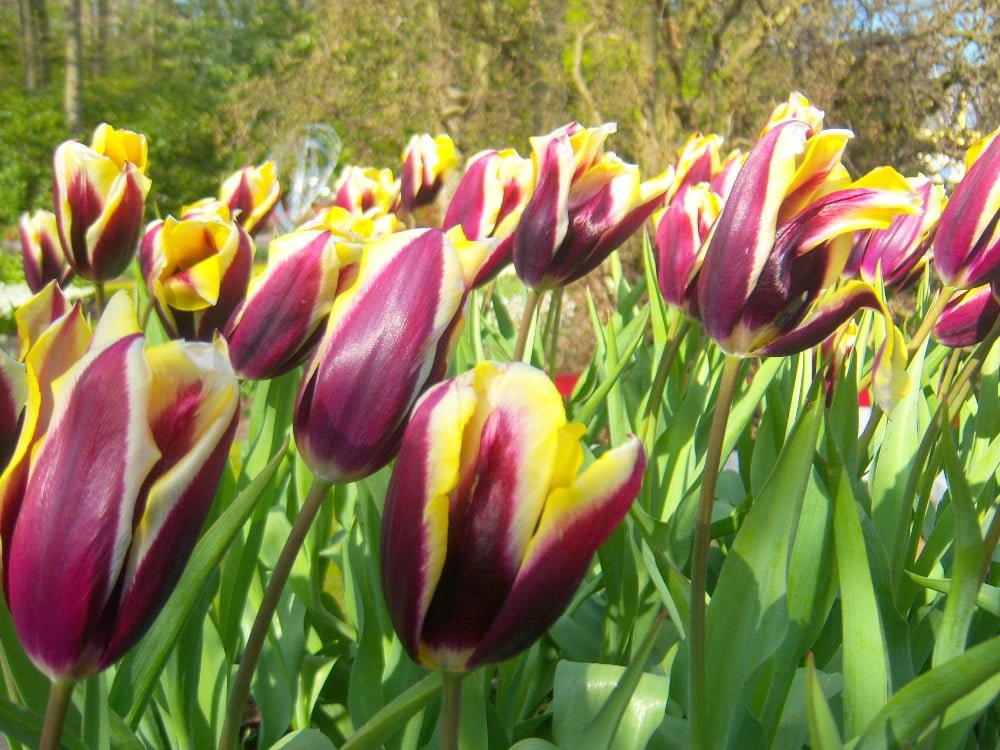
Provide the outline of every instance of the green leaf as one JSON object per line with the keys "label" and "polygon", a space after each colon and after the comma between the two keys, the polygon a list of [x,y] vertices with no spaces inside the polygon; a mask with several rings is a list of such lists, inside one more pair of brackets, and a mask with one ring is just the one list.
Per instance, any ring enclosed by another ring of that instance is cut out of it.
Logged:
{"label": "green leaf", "polygon": [[206,581],[218,566],[228,547],[252,512],[277,472],[287,449],[287,441],[250,485],[236,498],[198,542],[174,591],[148,633],[135,648],[119,665],[109,699],[112,709],[121,714],[125,712],[126,723],[133,728],[137,727],[150,696],[158,683],[159,677],[178,638],[185,626],[195,615],[195,606],[201,597]]}
{"label": "green leaf", "polygon": [[806,698],[810,745],[813,750],[840,750],[842,746],[842,741],[835,721],[831,711],[818,676],[813,659],[810,657],[807,670],[806,687]]}
{"label": "green leaf", "polygon": [[[1000,618],[1000,587],[993,586],[988,584],[982,584],[976,599],[977,606],[995,617]],[[932,590],[947,594],[951,589],[951,581],[947,579],[934,579],[926,577],[907,571],[908,576],[917,583]]]}
{"label": "green leaf", "polygon": [[965,696],[981,688],[993,699],[1000,691],[1000,637],[994,637],[919,676],[896,692],[867,725],[854,750],[892,750],[914,741],[946,708]]}
{"label": "green leaf", "polygon": [[429,703],[440,695],[442,679],[440,672],[434,671],[396,697],[381,709],[343,744],[340,750],[360,750],[380,747],[384,742],[402,729],[409,719],[420,711]]}
{"label": "green leaf", "polygon": [[[556,742],[561,748],[579,748],[581,727],[586,727],[598,717],[626,673],[626,668],[614,665],[562,661],[557,665],[553,691],[553,731]],[[663,719],[667,696],[667,678],[642,672],[610,743],[603,746],[619,750],[642,750]]]}
{"label": "green leaf", "polygon": [[[14,704],[5,700],[0,700],[0,731],[12,740],[22,743],[31,748],[37,748],[39,743],[43,721],[43,714]],[[71,734],[68,730],[64,729],[61,741],[61,747],[65,750],[90,750],[85,744]]]}
{"label": "green leaf", "polygon": [[[812,467],[823,411],[820,400],[816,399],[803,414],[780,455],[770,476],[752,506],[727,556],[707,612],[706,637],[707,661],[713,666],[708,670],[707,693],[711,698],[708,707],[708,747],[726,747],[747,703],[746,696],[751,677],[760,665],[773,655],[784,639],[788,626],[787,597],[788,565],[794,531]],[[734,644],[753,644],[749,647],[733,648]]]}
{"label": "green leaf", "polygon": [[336,750],[335,746],[327,737],[317,730],[313,729],[303,729],[290,733],[271,746],[271,750]]}
{"label": "green leaf", "polygon": [[558,746],[545,740],[536,738],[531,738],[522,740],[511,746],[510,750],[560,750]]}

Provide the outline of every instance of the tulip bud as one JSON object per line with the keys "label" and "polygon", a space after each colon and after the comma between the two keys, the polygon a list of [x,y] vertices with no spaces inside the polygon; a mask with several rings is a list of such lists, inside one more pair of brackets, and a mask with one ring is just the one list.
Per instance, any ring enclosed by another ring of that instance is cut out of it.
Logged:
{"label": "tulip bud", "polygon": [[40,210],[32,214],[23,213],[19,226],[25,280],[32,293],[38,293],[51,281],[55,281],[61,286],[67,285],[73,275],[73,271],[66,261],[61,249],[56,218],[52,212]]}
{"label": "tulip bud", "polygon": [[334,186],[334,194],[333,205],[343,208],[357,215],[366,215],[370,213],[387,214],[395,210],[400,194],[400,183],[393,175],[391,169],[379,169],[372,167],[345,166]]}
{"label": "tulip bud", "polygon": [[666,197],[667,201],[672,200],[684,187],[710,181],[720,168],[722,137],[714,134],[705,135],[695,131],[678,151],[674,169],[674,177]]}
{"label": "tulip bud", "polygon": [[144,279],[161,321],[171,337],[207,341],[211,340],[215,332],[223,330],[235,310],[245,297],[252,269],[254,250],[253,242],[242,226],[229,220],[228,208],[222,206],[217,214],[196,214],[193,218],[178,220],[172,217],[150,223],[142,243],[140,262]]}
{"label": "tulip bud", "polygon": [[126,131],[117,131],[104,124],[95,133],[93,148],[74,141],[66,141],[56,149],[53,162],[55,212],[62,250],[67,261],[76,273],[89,281],[102,282],[116,278],[125,270],[134,256],[142,226],[145,198],[152,183],[143,173],[146,166],[146,144],[144,136]]}
{"label": "tulip bud", "polygon": [[854,238],[852,251],[844,270],[845,275],[862,278],[869,283],[875,283],[877,268],[881,271],[884,284],[891,288],[902,288],[917,277],[923,269],[925,256],[930,244],[933,232],[945,204],[944,188],[922,178],[908,178],[907,182],[921,200],[920,210],[915,214],[901,214],[895,217],[887,228],[881,230],[873,229],[856,233]]}
{"label": "tulip bud", "polygon": [[[173,588],[192,549],[210,505],[235,432],[239,390],[225,354],[208,344],[171,341],[148,349],[136,326],[134,307],[125,295],[115,296],[87,344],[53,387],[53,370],[44,366],[49,357],[60,357],[44,339],[34,346],[27,365],[29,385],[25,424],[12,461],[0,479],[3,513],[3,584],[13,623],[28,656],[52,679],[77,679],[108,667],[144,634]],[[68,331],[71,312],[61,328]],[[74,327],[86,326],[77,315]]]}
{"label": "tulip bud", "polygon": [[822,131],[825,115],[823,111],[813,106],[805,96],[798,92],[792,92],[787,101],[780,104],[774,108],[761,132],[761,137],[781,123],[790,120],[795,120],[807,123],[812,132]]}
{"label": "tulip bud", "polygon": [[682,188],[666,209],[654,214],[657,272],[658,284],[664,299],[667,303],[680,309],[689,316],[697,318],[697,278],[704,257],[705,241],[721,209],[722,203],[720,197],[710,190],[706,182]]}
{"label": "tulip bud", "polygon": [[426,666],[460,672],[508,658],[531,645],[560,616],[587,572],[593,554],[624,517],[640,487],[646,459],[640,442],[634,437],[591,463],[582,473],[584,425],[567,422],[561,395],[545,374],[525,364],[481,362],[474,369],[433,388],[419,401],[406,432],[388,489],[382,524],[381,561],[383,588],[394,627],[410,657]]}
{"label": "tulip bud", "polygon": [[253,280],[245,300],[231,318],[225,332],[234,369],[241,378],[268,379],[292,370],[307,358],[317,343],[341,282],[349,283],[360,259],[363,236],[351,230],[367,231],[374,225],[370,220],[352,215],[343,209],[335,208],[327,213],[326,223],[317,222],[273,239],[269,246],[267,268],[261,276]]}
{"label": "tulip bud", "polygon": [[671,181],[669,172],[646,182],[640,182],[638,167],[623,162],[614,155],[603,153],[603,142],[617,127],[612,123],[596,128],[583,128],[574,122],[546,136],[532,139],[535,185],[514,235],[513,258],[517,274],[526,285],[538,291],[565,285],[582,277],[600,265],[603,260],[641,226],[663,200]]}
{"label": "tulip bud", "polygon": [[1000,276],[1000,136],[999,128],[970,147],[966,155],[967,171],[941,215],[934,241],[934,259],[938,272],[945,284],[958,289],[969,289],[989,283]]}
{"label": "tulip bud", "polygon": [[955,348],[972,346],[984,340],[1000,316],[1000,280],[990,285],[986,285],[962,292],[947,304],[935,324],[933,331],[935,339],[944,346]]}
{"label": "tulip bud", "polygon": [[459,321],[466,286],[459,254],[446,235],[438,230],[411,230],[382,238],[364,245],[356,278],[339,292],[333,304],[323,336],[307,368],[301,384],[294,413],[294,435],[301,455],[316,474],[332,482],[352,481],[376,471],[393,457],[411,408],[422,390],[445,375],[448,351]]}
{"label": "tulip bud", "polygon": [[274,208],[280,196],[281,189],[277,178],[275,162],[267,161],[259,166],[246,166],[229,176],[222,184],[218,197],[220,201],[228,206],[234,220],[253,236]]}
{"label": "tulip bud", "polygon": [[484,151],[471,158],[447,210],[443,224],[446,229],[460,224],[466,237],[471,240],[497,239],[473,284],[476,288],[492,279],[512,259],[513,235],[530,192],[532,174],[531,160],[520,157],[512,148],[504,151]]}
{"label": "tulip bud", "polygon": [[400,179],[400,209],[406,213],[411,213],[418,208],[429,205],[434,202],[444,182],[445,177],[457,165],[457,157],[453,141],[448,135],[432,137],[428,134],[412,136],[402,156],[403,164]]}

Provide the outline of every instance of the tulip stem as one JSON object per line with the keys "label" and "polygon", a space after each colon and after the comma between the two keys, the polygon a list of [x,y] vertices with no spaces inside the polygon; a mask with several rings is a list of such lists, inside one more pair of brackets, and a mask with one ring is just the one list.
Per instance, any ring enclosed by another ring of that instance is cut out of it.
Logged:
{"label": "tulip stem", "polygon": [[647,449],[651,451],[666,382],[670,371],[683,341],[691,327],[691,319],[684,318],[674,330],[669,343],[664,350],[659,362],[652,385],[644,417],[643,439]]}
{"label": "tulip stem", "polygon": [[59,750],[63,726],[70,702],[71,696],[75,683],[71,681],[67,682],[55,680],[51,686],[38,750]]}
{"label": "tulip stem", "polygon": [[538,305],[540,299],[541,293],[533,289],[529,289],[526,296],[524,309],[512,357],[512,361],[516,362],[523,361],[528,337]]}
{"label": "tulip stem", "polygon": [[97,315],[101,315],[105,309],[106,303],[106,293],[105,286],[103,282],[98,281],[94,283]]}
{"label": "tulip stem", "polygon": [[328,481],[315,476],[310,489],[277,560],[253,624],[234,679],[219,745],[219,750],[231,750],[235,747],[250,691],[251,682],[274,614],[298,553],[331,485]]}
{"label": "tulip stem", "polygon": [[460,728],[460,715],[463,673],[442,671],[442,694],[440,746],[441,750],[457,750],[459,742]]}
{"label": "tulip stem", "polygon": [[547,343],[546,362],[550,379],[554,379],[557,371],[558,343],[564,288],[560,287],[554,291],[550,301],[550,307],[544,334],[544,339]]}
{"label": "tulip stem", "polygon": [[707,747],[707,704],[706,605],[708,558],[711,536],[712,510],[721,461],[722,448],[730,412],[743,360],[728,354],[725,359],[711,427],[698,507],[691,562],[691,592],[689,641],[690,655],[690,701],[689,710],[691,746],[697,750]]}
{"label": "tulip stem", "polygon": [[936,293],[920,326],[907,346],[908,354],[913,354],[923,343],[929,335],[941,314],[954,295],[956,290],[949,286],[945,286]]}

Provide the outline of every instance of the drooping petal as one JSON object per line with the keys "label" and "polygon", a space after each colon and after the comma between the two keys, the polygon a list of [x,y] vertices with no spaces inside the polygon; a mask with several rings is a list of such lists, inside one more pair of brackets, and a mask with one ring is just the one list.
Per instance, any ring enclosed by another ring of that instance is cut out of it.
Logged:
{"label": "drooping petal", "polygon": [[159,456],[148,423],[149,376],[141,336],[131,336],[86,357],[53,385],[53,412],[49,428],[34,449],[31,469],[9,545],[4,573],[9,606],[19,636],[29,656],[48,675],[65,678],[90,673],[96,662],[89,639],[112,595],[131,542],[134,508],[144,478]]}
{"label": "drooping petal", "polygon": [[972,346],[984,340],[1000,316],[1000,305],[989,284],[965,292],[951,300],[942,312],[934,326],[934,338],[943,345],[954,348]]}
{"label": "drooping petal", "polygon": [[594,553],[625,516],[640,487],[646,462],[645,454],[640,441],[633,436],[628,442],[606,453],[583,472],[570,487],[557,488],[550,495],[510,592],[491,626],[467,662],[468,668],[505,659],[524,649],[552,625],[566,607],[586,573]]}
{"label": "drooping petal", "polygon": [[98,639],[100,652],[98,669],[113,663],[142,636],[166,600],[183,570],[209,509],[234,436],[238,416],[239,386],[224,351],[208,343],[171,341],[147,351],[151,375],[149,415],[151,429],[160,457],[147,475],[134,510],[132,541],[115,590],[116,600]]}

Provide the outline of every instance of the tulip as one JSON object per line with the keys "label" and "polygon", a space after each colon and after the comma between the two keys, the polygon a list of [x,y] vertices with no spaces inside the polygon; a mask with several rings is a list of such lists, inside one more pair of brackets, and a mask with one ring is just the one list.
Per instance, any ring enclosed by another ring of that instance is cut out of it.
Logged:
{"label": "tulip", "polygon": [[446,229],[460,224],[466,237],[471,240],[498,239],[473,284],[477,287],[494,278],[504,266],[511,261],[514,231],[529,195],[532,176],[531,161],[521,157],[512,149],[502,151],[490,150],[479,153],[471,158],[447,210],[443,224]]}
{"label": "tulip", "polygon": [[695,131],[678,151],[674,169],[673,180],[667,194],[667,202],[671,200],[687,186],[710,181],[721,169],[721,156],[720,151],[723,140],[721,136],[713,134],[705,135]]}
{"label": "tulip", "polygon": [[524,210],[513,239],[513,260],[518,276],[533,290],[542,291],[565,285],[589,273],[641,226],[663,200],[672,179],[669,173],[641,183],[638,168],[602,151],[604,140],[617,129],[613,123],[596,128],[583,128],[575,122],[546,136],[532,139],[534,171],[534,190]]}
{"label": "tulip", "polygon": [[61,248],[56,217],[52,212],[40,210],[32,214],[23,213],[19,226],[25,280],[32,293],[38,293],[51,281],[55,281],[61,286],[67,285],[73,275],[73,270],[66,261]]}
{"label": "tulip", "polygon": [[432,137],[428,134],[412,136],[402,156],[403,164],[400,179],[400,209],[405,213],[411,213],[417,209],[433,203],[443,185],[445,177],[458,164],[454,143],[448,135]]}
{"label": "tulip", "polygon": [[251,236],[255,233],[274,208],[280,196],[280,186],[277,178],[275,162],[267,161],[259,166],[246,166],[234,173],[223,182],[219,194],[219,200],[230,208],[233,217]]}
{"label": "tulip", "polygon": [[0,465],[5,467],[13,454],[18,438],[23,410],[27,400],[27,384],[24,364],[11,357],[0,349]]}
{"label": "tulip", "polygon": [[[91,337],[77,306],[52,326],[53,335],[43,336],[30,351],[27,364],[28,398],[24,426],[12,461],[0,479],[3,514],[3,585],[14,626],[28,656],[46,674],[59,681],[78,679],[111,665],[144,634],[173,588],[190,553],[209,508],[235,432],[239,390],[224,352],[204,343],[170,342],[148,349],[136,325],[134,308],[126,295],[115,295]],[[74,352],[64,347],[67,332]]]}
{"label": "tulip", "polygon": [[984,340],[1000,317],[1000,280],[992,285],[986,285],[962,292],[947,304],[934,325],[933,333],[936,340],[944,346],[955,348],[972,346]]}
{"label": "tulip", "polygon": [[104,124],[96,130],[92,148],[72,140],[65,142],[56,149],[53,162],[55,212],[62,250],[67,261],[76,273],[92,282],[103,282],[116,278],[125,270],[134,256],[142,226],[145,198],[152,182],[143,174],[146,167],[146,144],[144,136],[128,131],[117,131]]}
{"label": "tulip", "polygon": [[972,146],[966,153],[966,172],[941,215],[934,241],[934,260],[939,274],[946,285],[958,289],[969,289],[989,283],[1000,276],[1000,138],[999,128]]}
{"label": "tulip", "polygon": [[364,231],[375,225],[369,220],[353,216],[345,210],[335,206],[324,219],[272,240],[269,247],[267,268],[261,276],[253,280],[245,300],[231,318],[225,332],[234,369],[240,377],[251,379],[268,379],[292,370],[306,359],[315,347],[341,282],[348,283],[360,259]]}
{"label": "tulip", "polygon": [[411,230],[380,238],[364,246],[356,276],[335,298],[320,342],[304,374],[296,402],[293,423],[298,450],[315,474],[330,482],[352,481],[370,474],[386,464],[394,454],[410,411],[421,391],[444,376],[449,349],[460,320],[461,307],[467,289],[462,259],[452,241],[440,230]]}
{"label": "tulip", "polygon": [[705,241],[722,207],[722,199],[708,188],[707,183],[700,183],[683,188],[665,209],[654,215],[657,270],[658,285],[665,301],[692,317],[697,318],[697,278],[704,257]]}
{"label": "tulip", "polygon": [[710,181],[711,190],[721,197],[724,201],[728,198],[736,179],[746,160],[748,154],[736,148],[728,155]]}
{"label": "tulip", "polygon": [[400,197],[400,183],[393,175],[391,169],[379,169],[372,167],[345,166],[334,186],[334,194],[333,205],[343,208],[355,214],[366,215],[371,213],[386,214],[394,211]]}
{"label": "tulip", "polygon": [[48,329],[69,310],[70,306],[57,282],[50,282],[27,302],[16,310],[14,314],[20,345],[18,359],[24,362],[31,348]]}
{"label": "tulip", "polygon": [[762,136],[781,123],[790,120],[797,120],[807,123],[813,132],[818,132],[822,130],[825,113],[811,104],[807,97],[798,92],[792,92],[786,101],[776,106],[772,111],[767,122],[761,132]]}
{"label": "tulip", "polygon": [[907,178],[907,182],[921,200],[921,207],[917,214],[901,214],[895,217],[887,228],[881,230],[873,229],[857,233],[854,238],[853,249],[844,270],[845,275],[861,278],[870,283],[875,283],[877,272],[881,273],[884,284],[888,287],[901,288],[918,276],[924,267],[924,259],[931,242],[932,234],[945,204],[944,188],[922,178]]}
{"label": "tulip", "polygon": [[178,220],[171,217],[151,223],[145,233],[140,254],[140,264],[145,282],[162,323],[171,337],[206,341],[211,340],[215,332],[224,329],[230,317],[246,295],[252,269],[254,250],[253,242],[243,227],[229,219],[228,209],[222,205],[217,213],[196,215],[192,218]]}
{"label": "tulip", "polygon": [[639,489],[645,465],[645,453],[636,437],[604,454],[580,473],[585,456],[579,440],[586,433],[583,424],[567,423],[562,398],[553,383],[541,372],[525,364],[481,362],[475,369],[434,387],[419,401],[406,432],[387,492],[381,534],[381,569],[384,592],[392,622],[409,656],[425,666],[459,672],[506,659],[526,648],[558,619],[589,569],[592,555],[625,516]]}

